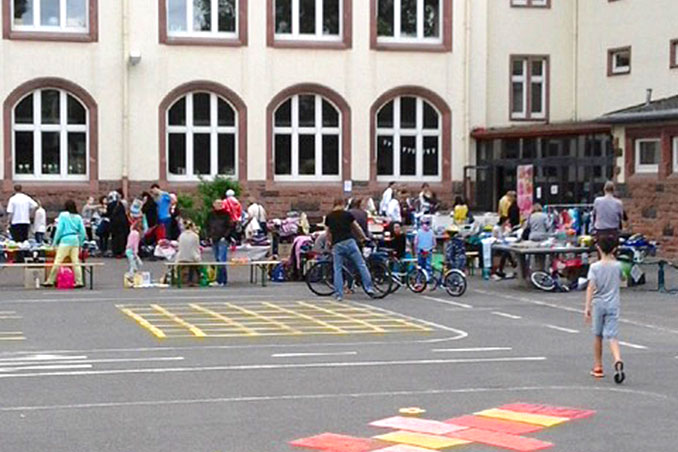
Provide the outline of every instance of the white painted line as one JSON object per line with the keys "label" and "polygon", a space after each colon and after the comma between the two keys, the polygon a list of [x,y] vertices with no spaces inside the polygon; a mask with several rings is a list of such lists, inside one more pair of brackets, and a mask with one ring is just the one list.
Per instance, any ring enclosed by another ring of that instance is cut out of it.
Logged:
{"label": "white painted line", "polygon": [[46,354],[33,354],[35,355],[24,356],[12,358],[8,358],[0,359],[0,361],[5,362],[34,362],[47,361],[70,360],[76,360],[87,359],[87,355],[71,356],[62,355]]}
{"label": "white painted line", "polygon": [[497,311],[494,311],[490,313],[497,316],[498,316],[515,320],[522,319],[522,317],[520,316],[506,313]]}
{"label": "white painted line", "polygon": [[479,352],[502,351],[511,351],[513,347],[480,347],[478,348],[460,348],[438,349],[434,349],[431,351],[435,353],[452,352]]}
{"label": "white painted line", "polygon": [[576,334],[580,332],[579,330],[567,328],[549,324],[544,325],[544,326],[551,329],[568,333],[572,334]]}
{"label": "white painted line", "polygon": [[620,345],[635,349],[646,350],[648,349],[648,347],[641,345],[631,343],[620,341],[619,343]]}
{"label": "white painted line", "polygon": [[428,296],[424,296],[421,298],[440,303],[449,305],[466,309],[473,309],[473,306],[467,304],[439,298]]}
{"label": "white painted line", "polygon": [[271,357],[276,358],[281,358],[304,357],[311,357],[334,356],[347,356],[356,355],[359,353],[356,351],[350,351],[348,352],[330,352],[324,353],[320,352],[314,353],[288,353],[272,354]]}
{"label": "white painted line", "polygon": [[109,363],[143,362],[155,362],[176,361],[180,361],[184,360],[184,357],[153,357],[149,358],[106,359],[76,360],[60,360],[40,362],[40,363],[25,361],[0,361],[0,367],[5,366],[5,367],[14,366],[23,366],[33,364],[47,365],[68,364],[86,364]]}
{"label": "white painted line", "polygon": [[[0,372],[9,372],[24,371],[28,370],[32,371],[41,370],[55,370],[78,369],[91,369],[93,366],[89,364],[76,364],[70,365],[61,364],[57,365],[40,365],[30,366],[16,367],[0,368]],[[0,376],[5,376],[4,374]]]}
{"label": "white painted line", "polygon": [[0,320],[12,320],[21,319],[24,317],[12,315],[0,315]]}
{"label": "white painted line", "polygon": [[533,357],[480,358],[455,359],[385,361],[345,362],[315,363],[285,364],[265,364],[222,366],[165,368],[124,369],[116,370],[103,370],[60,372],[19,374],[0,374],[0,379],[7,378],[19,378],[73,376],[121,375],[130,374],[155,374],[217,372],[244,371],[275,370],[308,369],[348,368],[371,367],[408,366],[429,365],[464,364],[489,363],[538,362],[548,360],[543,356]]}
{"label": "white painted line", "polygon": [[583,391],[594,392],[607,392],[629,394],[666,401],[667,400],[674,401],[671,397],[661,394],[618,387],[600,386],[525,386],[521,387],[488,387],[443,389],[413,390],[353,393],[298,394],[284,395],[268,395],[237,397],[229,397],[202,399],[188,399],[110,402],[33,406],[10,406],[0,407],[0,412],[22,412],[90,409],[140,407],[171,406],[210,404],[243,403],[276,402],[284,402],[304,400],[351,399],[403,397],[422,396],[435,396],[440,395],[515,392],[524,392],[533,393],[539,391],[573,391],[579,393]]}

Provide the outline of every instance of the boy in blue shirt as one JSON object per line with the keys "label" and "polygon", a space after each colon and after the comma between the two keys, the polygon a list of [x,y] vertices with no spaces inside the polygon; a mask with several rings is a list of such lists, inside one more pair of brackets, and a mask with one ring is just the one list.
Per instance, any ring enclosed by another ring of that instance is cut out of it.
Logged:
{"label": "boy in blue shirt", "polygon": [[591,375],[596,378],[604,378],[602,358],[603,339],[609,340],[610,349],[614,359],[614,381],[619,385],[625,380],[624,365],[621,357],[618,339],[618,326],[620,311],[621,264],[615,259],[614,253],[617,245],[615,238],[610,236],[604,236],[599,239],[597,247],[601,257],[599,261],[590,266],[588,277],[589,283],[586,296],[585,313],[586,322],[592,322],[594,337],[594,365]]}
{"label": "boy in blue shirt", "polygon": [[414,248],[418,259],[418,265],[426,271],[430,277],[432,274],[432,254],[436,244],[436,242],[434,234],[430,227],[430,218],[422,218],[420,227],[416,233],[414,242],[415,246]]}
{"label": "boy in blue shirt", "polygon": [[450,225],[446,230],[445,258],[445,262],[447,269],[455,269],[465,271],[467,261],[465,243],[463,239],[459,237],[459,228],[455,225]]}

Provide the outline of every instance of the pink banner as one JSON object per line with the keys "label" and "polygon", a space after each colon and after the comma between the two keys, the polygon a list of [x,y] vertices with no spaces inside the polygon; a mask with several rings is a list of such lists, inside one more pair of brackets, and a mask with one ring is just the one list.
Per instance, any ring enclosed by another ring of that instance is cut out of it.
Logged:
{"label": "pink banner", "polygon": [[521,218],[525,219],[528,218],[532,211],[534,191],[534,169],[533,165],[522,165],[517,167],[517,201],[521,214]]}

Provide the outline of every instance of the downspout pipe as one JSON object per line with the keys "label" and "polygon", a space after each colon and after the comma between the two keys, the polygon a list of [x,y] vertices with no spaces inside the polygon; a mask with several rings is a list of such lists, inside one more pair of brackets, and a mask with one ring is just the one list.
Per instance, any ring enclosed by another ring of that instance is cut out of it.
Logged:
{"label": "downspout pipe", "polygon": [[124,73],[122,79],[123,110],[122,125],[123,138],[122,149],[122,169],[121,173],[122,179],[122,186],[124,197],[127,198],[129,193],[129,173],[130,151],[130,141],[129,118],[130,114],[129,95],[129,86],[130,68],[129,59],[130,49],[129,0],[122,0],[122,26],[123,30],[122,49],[122,53]]}

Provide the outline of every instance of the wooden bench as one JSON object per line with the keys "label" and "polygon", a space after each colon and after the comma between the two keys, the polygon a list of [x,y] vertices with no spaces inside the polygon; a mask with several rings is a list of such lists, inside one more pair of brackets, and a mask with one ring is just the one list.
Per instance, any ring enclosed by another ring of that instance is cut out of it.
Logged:
{"label": "wooden bench", "polygon": [[[87,276],[89,276],[89,286],[90,290],[93,290],[94,280],[94,268],[99,268],[104,266],[104,263],[90,263],[86,262],[77,264],[69,263],[65,263],[59,264],[59,267],[73,267],[80,266],[83,270],[83,280],[86,284]],[[53,267],[54,263],[49,262],[39,263],[4,263],[0,264],[0,270],[15,268],[23,268],[24,270],[33,269],[44,269]]]}
{"label": "wooden bench", "polygon": [[181,288],[182,283],[180,275],[180,268],[185,267],[249,267],[250,271],[250,283],[257,284],[257,268],[261,273],[261,281],[262,287],[265,287],[268,280],[268,271],[270,267],[278,265],[282,261],[274,260],[266,260],[264,261],[252,261],[242,262],[238,261],[220,262],[195,262],[191,263],[183,262],[166,262],[165,265],[170,269],[170,285],[173,285],[176,280],[177,287]]}

